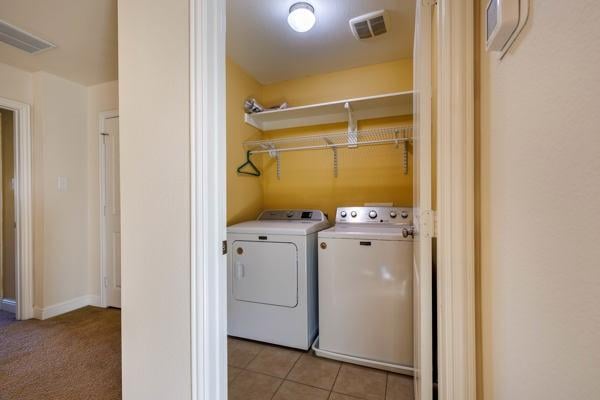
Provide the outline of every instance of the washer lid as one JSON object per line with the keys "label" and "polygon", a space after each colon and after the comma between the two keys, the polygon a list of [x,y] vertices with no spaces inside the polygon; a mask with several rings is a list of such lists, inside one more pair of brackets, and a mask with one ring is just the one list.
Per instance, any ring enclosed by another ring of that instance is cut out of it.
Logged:
{"label": "washer lid", "polygon": [[249,221],[230,226],[228,227],[227,232],[230,233],[256,234],[265,235],[307,235],[327,228],[330,224],[326,221],[310,221],[288,220],[281,221],[275,220],[264,220],[260,221]]}
{"label": "washer lid", "polygon": [[393,225],[381,224],[355,224],[357,223],[348,224],[340,223],[330,228],[319,232],[318,237],[326,239],[327,238],[333,239],[337,238],[344,239],[369,240],[404,240],[409,241],[413,238],[404,238],[402,232],[404,227],[408,229],[409,225],[403,225],[397,224]]}

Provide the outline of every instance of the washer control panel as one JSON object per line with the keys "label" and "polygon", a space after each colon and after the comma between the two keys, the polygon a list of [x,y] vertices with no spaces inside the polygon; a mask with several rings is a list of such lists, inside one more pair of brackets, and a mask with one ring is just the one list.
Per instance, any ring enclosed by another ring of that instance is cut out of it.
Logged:
{"label": "washer control panel", "polygon": [[376,223],[399,224],[412,224],[412,208],[390,207],[338,207],[336,215],[336,223]]}
{"label": "washer control panel", "polygon": [[305,221],[326,221],[327,217],[322,211],[318,210],[266,210],[262,212],[258,218],[258,220],[282,220]]}

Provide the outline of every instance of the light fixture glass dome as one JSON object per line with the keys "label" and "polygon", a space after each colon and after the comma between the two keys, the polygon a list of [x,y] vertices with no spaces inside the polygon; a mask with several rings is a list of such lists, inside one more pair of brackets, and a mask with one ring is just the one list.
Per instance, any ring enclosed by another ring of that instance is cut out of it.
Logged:
{"label": "light fixture glass dome", "polygon": [[288,23],[292,29],[298,32],[307,32],[315,25],[316,19],[313,6],[308,3],[304,2],[300,2],[292,5],[289,10]]}

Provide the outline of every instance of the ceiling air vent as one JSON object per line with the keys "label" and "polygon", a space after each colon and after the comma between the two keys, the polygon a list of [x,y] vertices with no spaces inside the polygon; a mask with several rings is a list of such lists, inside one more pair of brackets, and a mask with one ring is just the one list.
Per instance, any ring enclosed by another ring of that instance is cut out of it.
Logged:
{"label": "ceiling air vent", "polygon": [[366,39],[384,34],[388,31],[389,23],[389,18],[387,10],[380,10],[352,18],[349,22],[353,35],[358,39]]}
{"label": "ceiling air vent", "polygon": [[13,26],[1,20],[0,21],[0,41],[32,54],[35,54],[47,49],[56,47],[54,44],[39,38],[31,34]]}

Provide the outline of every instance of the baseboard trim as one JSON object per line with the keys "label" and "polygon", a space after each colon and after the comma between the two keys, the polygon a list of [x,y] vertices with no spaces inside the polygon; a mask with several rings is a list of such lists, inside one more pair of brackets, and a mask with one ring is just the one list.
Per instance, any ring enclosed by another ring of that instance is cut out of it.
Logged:
{"label": "baseboard trim", "polygon": [[38,307],[34,307],[34,318],[42,320],[50,318],[87,306],[100,306],[99,296],[95,295],[86,295],[74,299],[43,308]]}
{"label": "baseboard trim", "polygon": [[16,300],[8,299],[0,299],[0,310],[16,314]]}

